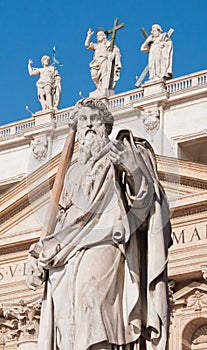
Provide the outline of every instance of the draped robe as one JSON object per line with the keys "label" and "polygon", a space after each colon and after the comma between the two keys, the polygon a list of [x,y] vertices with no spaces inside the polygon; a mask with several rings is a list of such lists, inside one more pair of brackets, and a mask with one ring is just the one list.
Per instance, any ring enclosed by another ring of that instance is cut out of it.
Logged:
{"label": "draped robe", "polygon": [[[115,45],[113,49],[113,53],[110,53],[109,48],[110,50],[110,43],[107,39],[106,42],[98,43],[94,43],[90,42],[88,49],[94,51],[94,56],[92,61],[90,62],[91,74],[93,80],[98,89],[103,93],[105,93],[105,89],[115,89],[116,83],[120,77],[120,71],[122,67],[121,62],[121,56],[119,48]],[[110,76],[110,80],[108,82],[108,75]],[[112,57],[109,55],[112,54]]]}
{"label": "draped robe", "polygon": [[143,160],[141,168],[136,176],[141,177],[140,187],[132,194],[128,182],[128,175],[116,168],[105,154],[89,161],[85,164],[74,163],[69,169],[65,178],[65,182],[60,201],[62,213],[57,223],[55,233],[43,240],[39,259],[41,266],[48,270],[48,274],[41,314],[39,342],[39,350],[88,350],[93,346],[104,342],[110,345],[108,349],[143,349],[141,344],[144,338],[148,344],[153,344],[152,349],[165,350],[167,341],[169,312],[168,307],[168,296],[166,284],[167,249],[170,243],[170,229],[168,208],[163,190],[158,181],[154,159],[150,150],[144,146],[142,142],[131,137],[131,146],[138,163]]}
{"label": "draped robe", "polygon": [[141,47],[141,51],[149,53],[149,57],[148,61],[149,67],[149,79],[152,80],[161,79],[163,78],[168,79],[172,78],[172,62],[173,50],[173,46],[172,42],[167,33],[159,33],[161,34],[157,37],[153,39],[155,40],[150,44],[145,41]]}

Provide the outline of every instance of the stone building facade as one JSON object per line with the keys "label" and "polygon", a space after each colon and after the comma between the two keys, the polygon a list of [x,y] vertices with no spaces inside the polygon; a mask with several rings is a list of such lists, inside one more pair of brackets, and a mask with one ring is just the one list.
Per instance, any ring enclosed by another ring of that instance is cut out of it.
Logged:
{"label": "stone building facade", "polygon": [[[207,349],[207,222],[206,218],[207,208],[207,101],[207,71],[202,71],[166,81],[146,82],[141,88],[114,95],[104,99],[114,116],[115,124],[112,139],[121,128],[131,128],[135,135],[140,135],[149,140],[156,152],[160,179],[168,195],[171,212],[173,246],[170,248],[168,273],[171,308],[171,319],[169,345],[169,350],[195,350]],[[54,112],[50,111],[38,112],[28,119],[6,125],[0,128],[0,184],[1,206],[0,263],[0,350],[28,349],[33,350],[37,349],[37,338],[43,288],[39,287],[35,292],[28,289],[25,283],[26,261],[29,246],[39,238],[43,226],[51,189],[56,175],[60,154],[68,131],[67,120],[74,106]]]}

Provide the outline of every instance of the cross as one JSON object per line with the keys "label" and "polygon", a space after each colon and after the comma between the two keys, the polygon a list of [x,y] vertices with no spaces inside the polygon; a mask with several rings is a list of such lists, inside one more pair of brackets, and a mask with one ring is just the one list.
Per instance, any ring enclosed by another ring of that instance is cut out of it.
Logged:
{"label": "cross", "polygon": [[[137,77],[137,82],[136,80],[135,87],[139,88],[137,87],[139,87],[146,76],[149,70],[148,63],[147,65],[142,72],[140,76],[141,77]],[[148,34],[143,26],[141,29],[141,31],[145,39],[147,39],[148,35]],[[168,36],[171,37],[172,33],[173,35],[174,29],[170,28],[168,32]]]}
{"label": "cross", "polygon": [[118,25],[118,23],[119,19],[117,17],[114,21],[114,27],[112,29],[108,30],[105,31],[105,34],[110,35],[108,34],[112,34],[112,35],[109,51],[112,52],[114,47],[116,35],[117,30],[118,30],[124,27],[124,23],[122,23]]}

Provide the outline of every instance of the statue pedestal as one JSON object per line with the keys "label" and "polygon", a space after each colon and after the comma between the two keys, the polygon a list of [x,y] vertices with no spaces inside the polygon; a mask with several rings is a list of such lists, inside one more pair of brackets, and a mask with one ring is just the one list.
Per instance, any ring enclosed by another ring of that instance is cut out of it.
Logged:
{"label": "statue pedestal", "polygon": [[101,91],[97,89],[96,90],[89,93],[89,97],[96,98],[101,98],[99,99],[106,98],[107,98],[113,95],[114,95],[114,90],[110,89],[105,89],[105,93],[104,93]]}
{"label": "statue pedestal", "polygon": [[142,86],[144,90],[144,96],[151,96],[155,94],[159,94],[164,93],[166,92],[166,88],[165,81],[164,79],[160,79],[158,80],[154,80],[145,82]]}
{"label": "statue pedestal", "polygon": [[49,110],[43,110],[39,111],[34,114],[33,113],[33,117],[35,118],[35,126],[49,123],[53,120],[54,120],[54,118],[55,110],[51,110],[47,109]]}
{"label": "statue pedestal", "polygon": [[114,96],[114,90],[112,89],[106,89],[105,91],[105,95],[108,97],[112,96],[113,94]]}

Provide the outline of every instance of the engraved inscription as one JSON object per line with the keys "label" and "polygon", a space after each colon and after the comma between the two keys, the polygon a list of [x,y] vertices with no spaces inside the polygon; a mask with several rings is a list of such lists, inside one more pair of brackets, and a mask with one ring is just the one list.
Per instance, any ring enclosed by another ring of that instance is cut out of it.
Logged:
{"label": "engraved inscription", "polygon": [[0,285],[4,283],[14,282],[16,281],[20,281],[25,279],[26,271],[26,262],[24,261],[19,261],[21,262],[17,262],[9,264],[2,265],[0,268]]}

